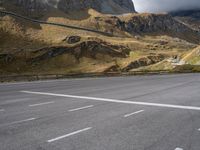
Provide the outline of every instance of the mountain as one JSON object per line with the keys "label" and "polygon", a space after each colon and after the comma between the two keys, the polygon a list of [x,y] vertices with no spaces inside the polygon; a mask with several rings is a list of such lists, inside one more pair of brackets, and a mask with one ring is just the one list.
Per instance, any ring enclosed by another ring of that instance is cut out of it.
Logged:
{"label": "mountain", "polygon": [[[163,14],[135,13],[134,6],[131,0],[106,0],[88,0],[84,1],[78,0],[74,0],[67,4],[71,0],[49,1],[51,0],[41,1],[33,0],[29,2],[24,0],[4,0],[1,4],[1,8],[7,11],[11,11],[18,15],[29,17],[29,20],[24,20],[24,18],[2,13],[0,20],[0,74],[4,75],[32,74],[60,74],[77,73],[100,72],[123,72],[161,70],[172,70],[176,66],[182,64],[182,58],[200,45],[200,36],[199,31],[190,24],[186,24],[182,19],[187,19],[187,17],[170,14]],[[76,28],[66,28],[67,25]],[[122,12],[130,12],[125,14]],[[30,20],[33,18],[38,20]]]}
{"label": "mountain", "polygon": [[[25,10],[29,12],[44,12],[54,8],[65,12],[76,11],[84,10],[87,9],[91,8],[96,10],[97,11],[104,13],[118,14],[131,12],[135,12],[135,9],[132,0],[1,0],[2,2],[0,3],[4,6],[6,6],[9,4],[17,6],[19,6]],[[7,8],[9,9],[9,5]]]}
{"label": "mountain", "polygon": [[194,9],[196,10],[191,10],[175,11],[170,13],[174,18],[190,27],[200,32],[200,10],[198,9]]}
{"label": "mountain", "polygon": [[169,13],[173,16],[185,17],[189,17],[197,19],[200,19],[200,10],[196,9],[194,10],[188,10],[174,11]]}

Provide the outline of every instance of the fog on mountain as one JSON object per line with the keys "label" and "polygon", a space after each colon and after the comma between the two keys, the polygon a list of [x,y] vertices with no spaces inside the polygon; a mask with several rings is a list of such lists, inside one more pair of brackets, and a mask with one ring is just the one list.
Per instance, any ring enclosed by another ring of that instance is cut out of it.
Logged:
{"label": "fog on mountain", "polygon": [[136,10],[140,12],[165,12],[181,10],[199,9],[200,9],[200,0],[133,0],[134,3],[136,7]]}

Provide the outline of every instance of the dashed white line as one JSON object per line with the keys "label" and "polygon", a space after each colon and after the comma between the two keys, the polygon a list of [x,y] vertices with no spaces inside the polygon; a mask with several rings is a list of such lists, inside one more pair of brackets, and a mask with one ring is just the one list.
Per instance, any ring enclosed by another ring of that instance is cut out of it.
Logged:
{"label": "dashed white line", "polygon": [[34,104],[29,105],[29,107],[32,107],[44,105],[56,103],[53,101],[49,102],[47,102]]}
{"label": "dashed white line", "polygon": [[28,119],[17,121],[10,123],[6,124],[9,125],[18,124],[31,121],[35,120],[37,118],[30,118]]}
{"label": "dashed white line", "polygon": [[93,107],[93,105],[88,105],[90,106],[86,106],[78,108],[67,110],[70,112],[81,110]]}
{"label": "dashed white line", "polygon": [[82,132],[87,131],[93,128],[91,127],[87,127],[89,128],[82,129],[68,134],[54,138],[47,141],[49,143],[60,140],[67,137],[78,134]]}
{"label": "dashed white line", "polygon": [[137,111],[129,114],[124,115],[125,118],[139,113],[144,112],[144,110],[139,110],[141,111]]}
{"label": "dashed white line", "polygon": [[20,91],[24,93],[25,93],[41,95],[46,95],[59,97],[63,97],[79,99],[83,99],[99,101],[110,102],[117,103],[130,104],[146,106],[152,106],[156,107],[171,108],[181,109],[190,110],[196,110],[200,111],[200,107],[191,106],[177,105],[168,104],[154,103],[143,102],[135,101],[118,100],[116,99],[101,98],[93,97],[82,96],[70,95],[60,94],[50,93],[40,92],[24,91]]}
{"label": "dashed white line", "polygon": [[181,148],[177,148],[174,150],[184,150]]}

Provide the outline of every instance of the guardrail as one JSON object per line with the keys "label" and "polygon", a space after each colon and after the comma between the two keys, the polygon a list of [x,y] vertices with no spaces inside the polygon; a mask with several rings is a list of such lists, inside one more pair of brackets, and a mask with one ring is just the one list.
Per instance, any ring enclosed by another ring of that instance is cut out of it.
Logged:
{"label": "guardrail", "polygon": [[19,81],[33,81],[40,80],[57,79],[73,78],[77,78],[94,77],[111,77],[124,76],[141,75],[158,75],[165,74],[182,73],[192,73],[190,72],[174,72],[167,70],[161,70],[157,71],[143,71],[125,72],[114,72],[98,73],[100,72],[94,73],[83,73],[79,74],[75,73],[63,74],[52,74],[34,75],[8,75],[0,76],[0,82],[4,82]]}
{"label": "guardrail", "polygon": [[13,17],[20,18],[27,21],[34,23],[43,24],[49,25],[62,27],[67,28],[78,30],[82,30],[86,31],[93,32],[104,35],[109,36],[114,36],[110,33],[105,32],[92,29],[89,29],[87,28],[74,26],[63,24],[58,23],[50,22],[39,20],[34,19],[20,15],[16,13],[2,10],[0,10],[0,14],[3,15],[8,15]]}

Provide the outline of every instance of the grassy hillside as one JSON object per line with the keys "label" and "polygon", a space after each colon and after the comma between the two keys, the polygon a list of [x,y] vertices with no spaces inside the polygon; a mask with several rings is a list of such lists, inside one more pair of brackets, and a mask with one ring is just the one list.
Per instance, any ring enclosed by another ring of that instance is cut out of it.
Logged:
{"label": "grassy hillside", "polygon": [[[130,14],[117,16],[101,14],[91,9],[87,11],[64,13],[57,10],[43,15],[40,19],[50,22],[60,23],[88,28],[105,32],[112,34],[114,36],[107,36],[92,32],[71,29],[48,25],[39,24],[35,24],[8,16],[4,16],[0,18],[0,71],[1,75],[14,74],[41,74],[74,73],[99,72],[125,71],[144,70],[155,70],[174,69],[174,64],[168,60],[168,59],[186,56],[188,52],[197,47],[200,39],[198,34],[191,29],[176,21],[168,15],[162,14],[152,15],[154,14]],[[81,38],[77,41],[69,42],[69,38],[74,37]]]}
{"label": "grassy hillside", "polygon": [[198,47],[190,51],[186,54],[184,56],[182,60],[189,64],[194,65],[200,65],[200,46],[198,46]]}

